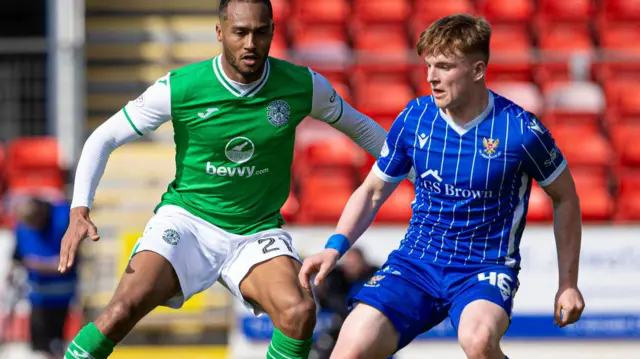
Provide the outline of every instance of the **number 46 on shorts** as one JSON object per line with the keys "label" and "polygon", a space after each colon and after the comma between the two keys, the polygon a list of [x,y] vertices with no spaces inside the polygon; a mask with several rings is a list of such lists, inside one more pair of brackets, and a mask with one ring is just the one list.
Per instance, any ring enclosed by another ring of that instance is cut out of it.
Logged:
{"label": "number 46 on shorts", "polygon": [[515,288],[512,292],[513,279],[509,275],[505,273],[496,272],[478,273],[478,281],[488,281],[492,286],[496,286],[501,292],[502,298],[506,301],[510,297],[515,296]]}

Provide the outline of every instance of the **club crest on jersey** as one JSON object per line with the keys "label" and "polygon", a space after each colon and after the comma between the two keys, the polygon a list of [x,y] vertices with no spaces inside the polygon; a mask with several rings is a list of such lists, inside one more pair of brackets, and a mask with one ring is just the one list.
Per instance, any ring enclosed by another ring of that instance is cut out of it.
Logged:
{"label": "club crest on jersey", "polygon": [[379,284],[385,277],[385,275],[375,275],[366,283],[363,285],[366,287],[378,287],[381,285]]}
{"label": "club crest on jersey", "polygon": [[269,122],[274,126],[282,126],[286,124],[289,120],[290,112],[290,107],[288,103],[282,100],[277,100],[270,103],[267,108],[267,117]]}
{"label": "club crest on jersey", "polygon": [[176,245],[179,241],[180,237],[178,232],[172,229],[168,229],[166,230],[165,230],[162,236],[163,240],[168,244],[172,245]]}
{"label": "club crest on jersey", "polygon": [[488,139],[483,137],[483,145],[484,149],[479,150],[481,156],[487,159],[494,159],[501,155],[501,151],[498,150],[499,143],[500,143],[499,139],[495,139],[495,140],[491,138]]}

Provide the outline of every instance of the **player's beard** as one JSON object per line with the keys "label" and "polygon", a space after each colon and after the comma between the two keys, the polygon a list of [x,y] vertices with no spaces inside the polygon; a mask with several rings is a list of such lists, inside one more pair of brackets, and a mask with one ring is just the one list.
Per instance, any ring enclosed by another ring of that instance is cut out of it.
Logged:
{"label": "player's beard", "polygon": [[257,60],[263,61],[253,68],[249,68],[243,69],[239,60],[239,59],[226,50],[224,55],[228,62],[234,69],[236,71],[240,74],[246,79],[250,79],[257,74],[261,74],[264,68],[264,64],[266,56],[262,56],[258,55],[259,59]]}

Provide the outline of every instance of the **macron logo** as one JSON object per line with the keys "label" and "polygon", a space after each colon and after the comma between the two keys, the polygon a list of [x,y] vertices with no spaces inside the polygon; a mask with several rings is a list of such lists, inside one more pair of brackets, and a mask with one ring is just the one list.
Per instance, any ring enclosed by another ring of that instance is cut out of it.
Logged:
{"label": "macron logo", "polygon": [[442,182],[443,180],[439,175],[439,174],[438,170],[429,170],[420,175],[422,179],[423,177],[423,179],[430,175],[435,178],[438,182]]}
{"label": "macron logo", "polygon": [[423,133],[418,136],[419,145],[421,150],[425,145],[426,144],[429,137]]}
{"label": "macron logo", "polygon": [[532,120],[528,127],[533,130],[538,132],[541,134],[543,134],[544,133],[542,129],[539,125],[535,120]]}
{"label": "macron logo", "polygon": [[199,117],[203,119],[207,119],[209,117],[215,112],[219,111],[219,109],[217,108],[208,108],[206,112],[207,113],[198,113]]}

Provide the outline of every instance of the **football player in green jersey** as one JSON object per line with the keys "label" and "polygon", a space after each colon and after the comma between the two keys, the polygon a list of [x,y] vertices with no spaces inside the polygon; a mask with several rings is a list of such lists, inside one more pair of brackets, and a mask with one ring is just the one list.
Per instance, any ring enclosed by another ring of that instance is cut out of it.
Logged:
{"label": "football player in green jersey", "polygon": [[289,196],[296,126],[307,116],[326,122],[347,135],[376,158],[384,143],[387,131],[343,101],[324,77],[310,69],[268,56],[274,29],[270,0],[222,0],[220,4],[220,23],[216,29],[224,50],[220,56],[174,70],[159,79],[142,94],[94,131],[85,144],[76,173],[70,225],[63,241],[59,270],[63,272],[72,266],[79,243],[85,238],[100,239],[89,214],[94,195],[110,154],[116,148],[154,130],[165,122],[172,120],[176,150],[176,173],[134,249],[129,264],[109,304],[97,319],[83,328],[67,350],[66,358],[107,358],[114,348],[141,319],[157,306],[180,308],[186,300],[219,281],[255,315],[268,314],[276,328],[267,354],[268,358],[307,358],[311,345],[316,309],[312,295],[301,287],[297,279],[301,264],[289,234],[280,227],[285,223],[279,211]]}

